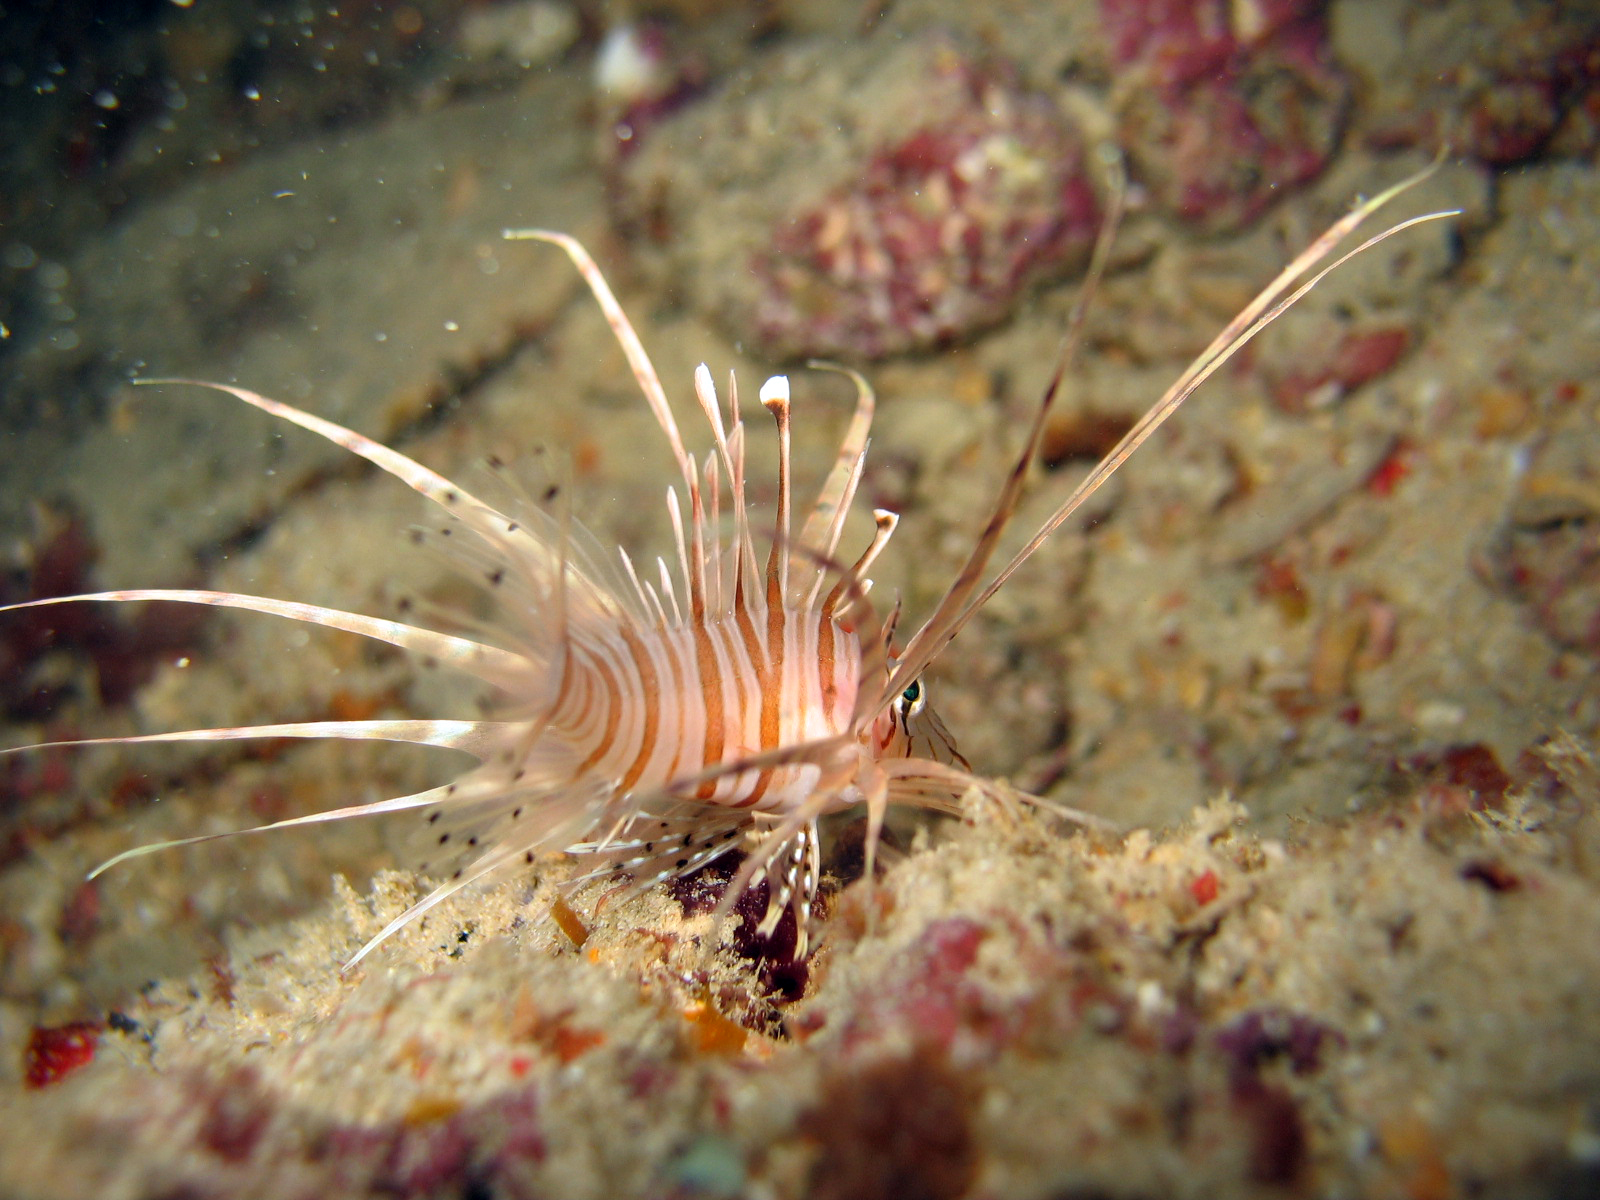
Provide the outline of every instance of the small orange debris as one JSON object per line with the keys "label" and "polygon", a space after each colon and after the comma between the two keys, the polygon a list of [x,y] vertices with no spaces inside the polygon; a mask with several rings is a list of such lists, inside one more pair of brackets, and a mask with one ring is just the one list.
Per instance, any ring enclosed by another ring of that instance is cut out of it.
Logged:
{"label": "small orange debris", "polygon": [[416,1126],[430,1124],[453,1117],[462,1107],[461,1101],[455,1097],[438,1094],[424,1094],[415,1098],[408,1107],[402,1118],[403,1123],[409,1126]]}
{"label": "small orange debris", "polygon": [[591,438],[583,438],[576,443],[572,451],[572,458],[575,474],[581,478],[591,477],[599,470],[604,455],[600,444]]}
{"label": "small orange debris", "polygon": [[1213,870],[1208,869],[1190,882],[1189,889],[1198,904],[1204,906],[1216,900],[1220,889],[1218,877]]}
{"label": "small orange debris", "polygon": [[585,944],[590,932],[579,916],[564,899],[557,898],[552,905],[551,915],[557,925],[576,947],[580,948]]}
{"label": "small orange debris", "polygon": [[329,698],[328,709],[331,719],[339,721],[352,721],[369,720],[376,716],[383,703],[382,697],[357,695],[343,690],[337,690]]}
{"label": "small orange debris", "polygon": [[1481,390],[1473,397],[1478,411],[1478,417],[1474,424],[1474,433],[1483,439],[1514,436],[1527,427],[1536,414],[1534,399],[1527,389],[1504,386],[1490,386]]}
{"label": "small orange debris", "polygon": [[950,388],[951,397],[968,408],[981,408],[992,399],[994,392],[993,380],[989,372],[971,364],[964,364],[957,369]]}
{"label": "small orange debris", "polygon": [[1403,1182],[1405,1194],[1413,1200],[1449,1200],[1457,1194],[1447,1165],[1443,1158],[1437,1138],[1431,1129],[1419,1118],[1406,1116],[1382,1126],[1378,1133],[1379,1144],[1385,1157],[1394,1163]]}
{"label": "small orange debris", "polygon": [[1261,561],[1255,587],[1256,596],[1274,603],[1286,623],[1295,624],[1305,619],[1310,609],[1310,598],[1301,580],[1297,566],[1287,559],[1269,556]]}
{"label": "small orange debris", "polygon": [[563,1024],[555,1026],[540,1039],[563,1064],[570,1063],[583,1054],[603,1044],[606,1036],[598,1031],[574,1028]]}
{"label": "small orange debris", "polygon": [[726,1017],[704,1002],[694,1002],[684,1008],[682,1014],[690,1026],[695,1049],[704,1054],[731,1056],[742,1052],[748,1039],[748,1030]]}

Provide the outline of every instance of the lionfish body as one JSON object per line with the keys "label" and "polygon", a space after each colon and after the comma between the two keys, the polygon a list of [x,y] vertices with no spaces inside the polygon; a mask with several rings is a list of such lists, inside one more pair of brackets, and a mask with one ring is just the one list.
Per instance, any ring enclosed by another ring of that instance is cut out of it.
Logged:
{"label": "lionfish body", "polygon": [[[856,625],[871,616],[866,572],[894,530],[893,514],[877,512],[877,534],[854,565],[840,572],[833,559],[862,469],[875,401],[858,376],[856,410],[833,470],[799,536],[789,535],[788,380],[770,379],[760,396],[780,430],[779,514],[766,555],[760,557],[745,500],[745,429],[733,391],[725,420],[707,368],[695,372],[695,391],[714,443],[702,464],[687,455],[656,373],[588,253],[564,235],[529,233],[564,246],[585,276],[612,322],[682,471],[687,517],[676,488],[667,497],[678,550],[675,570],[659,559],[656,580],[643,576],[624,551],[610,558],[566,515],[560,487],[504,511],[413,460],[342,426],[236,386],[208,385],[331,440],[383,469],[440,506],[447,521],[415,533],[440,545],[498,598],[495,644],[358,614],[237,593],[147,589],[48,600],[177,601],[269,613],[382,640],[477,677],[500,695],[497,718],[473,721],[337,721],[182,731],[106,742],[211,741],[272,737],[390,740],[457,749],[477,757],[479,766],[451,784],[414,795],[272,823],[249,832],[413,809],[423,819],[424,868],[447,878],[352,957],[352,966],[390,934],[460,889],[504,867],[563,853],[580,864],[569,884],[624,873],[639,887],[694,871],[737,849],[748,855],[730,895],[764,878],[771,885],[763,933],[794,909],[802,954],[821,874],[817,820],[854,804],[910,803],[952,811],[968,782],[942,724],[917,698],[885,706],[876,697],[888,674],[887,641],[863,637]],[[96,870],[144,853],[229,835],[209,835],[135,848]],[[885,763],[919,748],[936,756],[910,769]],[[724,490],[732,532],[721,529]]]}
{"label": "lionfish body", "polygon": [[[419,819],[427,871],[444,881],[365,944],[345,966],[351,967],[391,934],[469,884],[505,868],[563,855],[577,862],[564,887],[616,875],[638,889],[697,870],[737,850],[744,856],[721,905],[724,912],[751,885],[769,884],[762,934],[793,910],[803,956],[820,876],[819,819],[854,805],[866,806],[868,875],[885,812],[893,804],[957,813],[968,789],[992,786],[970,774],[922,692],[921,673],[1006,579],[1207,377],[1333,266],[1313,270],[1341,239],[1400,187],[1356,208],[1305,252],[1215,341],[1006,566],[985,581],[990,558],[1017,503],[1081,319],[1082,303],[1026,442],[967,560],[934,611],[902,648],[891,650],[897,611],[879,619],[868,599],[868,571],[895,528],[895,515],[877,509],[871,543],[846,567],[835,556],[864,465],[875,399],[859,375],[855,410],[832,468],[798,533],[790,529],[788,380],[768,379],[760,398],[777,423],[780,450],[776,520],[763,556],[746,502],[745,428],[731,387],[725,415],[705,366],[694,373],[695,394],[713,444],[700,462],[686,452],[657,373],[589,254],[567,236],[534,230],[506,235],[556,243],[571,257],[604,310],[678,465],[682,486],[667,493],[677,563],[641,573],[624,551],[609,555],[568,516],[563,488],[498,508],[412,459],[341,426],[233,385],[207,385],[322,436],[366,459],[437,504],[447,520],[417,534],[443,546],[497,597],[493,637],[479,640],[360,614],[232,592],[150,589],[53,598],[11,608],[80,601],[175,601],[261,612],[374,638],[479,678],[500,698],[494,719],[333,721],[195,730],[98,740],[100,744],[300,737],[404,742],[467,751],[479,765],[452,783],[407,796],[279,821],[241,834],[409,810]],[[130,857],[232,834],[215,834],[138,847],[101,864],[94,875]],[[1345,258],[1426,216],[1395,226],[1339,258]],[[1104,267],[1105,233],[1094,270]]]}

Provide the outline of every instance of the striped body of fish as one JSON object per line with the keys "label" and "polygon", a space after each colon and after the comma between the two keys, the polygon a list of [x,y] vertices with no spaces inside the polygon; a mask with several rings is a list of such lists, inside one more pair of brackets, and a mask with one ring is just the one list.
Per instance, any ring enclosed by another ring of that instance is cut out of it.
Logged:
{"label": "striped body of fish", "polygon": [[[1328,271],[1370,244],[1437,213],[1400,223],[1322,266],[1341,240],[1409,181],[1356,208],[1292,263],[1214,342],[1004,567],[988,573],[996,545],[1018,502],[1081,321],[1087,286],[1028,436],[964,565],[932,613],[900,649],[893,648],[897,611],[879,614],[868,599],[868,572],[895,528],[896,516],[878,509],[870,543],[847,565],[836,554],[863,469],[875,398],[852,371],[858,399],[836,460],[798,531],[791,529],[788,381],[774,376],[760,390],[779,437],[778,505],[763,555],[746,497],[746,432],[733,386],[723,406],[704,365],[694,375],[694,392],[712,444],[700,460],[686,450],[657,373],[589,254],[565,235],[538,231],[507,234],[560,245],[583,274],[619,340],[679,469],[682,485],[667,494],[676,558],[642,574],[624,552],[608,553],[568,516],[563,488],[498,508],[411,459],[348,429],[233,385],[207,385],[337,443],[394,476],[436,504],[445,519],[417,535],[440,544],[497,598],[497,620],[481,640],[329,608],[231,592],[156,589],[67,596],[9,606],[164,600],[256,611],[374,638],[479,678],[499,696],[493,719],[332,721],[179,731],[100,742],[198,742],[285,737],[396,741],[467,751],[480,764],[455,782],[412,795],[274,822],[243,834],[411,809],[429,849],[423,868],[444,881],[360,948],[345,966],[357,964],[388,936],[462,888],[497,871],[561,855],[576,861],[565,888],[615,874],[637,889],[697,870],[736,850],[744,855],[723,899],[723,912],[751,885],[769,884],[762,934],[793,911],[803,956],[820,879],[819,819],[856,805],[866,808],[868,877],[885,813],[891,804],[957,813],[968,790],[994,787],[972,773],[925,699],[921,673],[1004,582],[1207,377]],[[138,847],[101,864],[96,874],[123,860],[226,833]],[[1097,279],[1109,241],[1109,222],[1090,275]]]}

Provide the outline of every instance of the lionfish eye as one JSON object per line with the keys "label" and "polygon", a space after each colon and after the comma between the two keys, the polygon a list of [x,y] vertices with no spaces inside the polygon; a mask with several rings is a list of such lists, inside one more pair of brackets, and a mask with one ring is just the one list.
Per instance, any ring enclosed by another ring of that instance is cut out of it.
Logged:
{"label": "lionfish eye", "polygon": [[914,715],[923,707],[924,699],[920,678],[913,681],[903,692],[899,700],[898,705],[902,716]]}

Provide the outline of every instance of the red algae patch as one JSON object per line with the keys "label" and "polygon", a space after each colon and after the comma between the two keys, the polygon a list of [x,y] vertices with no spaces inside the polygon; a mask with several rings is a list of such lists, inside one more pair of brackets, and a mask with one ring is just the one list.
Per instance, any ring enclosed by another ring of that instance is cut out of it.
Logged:
{"label": "red algae patch", "polygon": [[[856,45],[801,44],[768,57],[752,84],[725,90],[664,125],[623,169],[619,210],[624,226],[648,232],[672,262],[694,262],[679,278],[695,303],[772,358],[827,356],[859,361],[960,340],[1008,315],[1032,283],[1082,264],[1098,227],[1099,207],[1085,160],[1085,138],[1055,99],[1024,84],[1018,66],[950,35],[923,34],[902,39],[875,37]],[[685,173],[680,162],[691,145],[707,169]]]}
{"label": "red algae patch", "polygon": [[56,1083],[93,1060],[102,1030],[96,1022],[76,1022],[49,1028],[38,1027],[31,1031],[25,1053],[25,1082],[29,1088],[38,1088]]}
{"label": "red algae patch", "polygon": [[1165,209],[1209,231],[1241,228],[1261,213],[1284,189],[1314,179],[1327,166],[1343,122],[1350,87],[1331,53],[1324,4],[1316,0],[1206,0],[1176,4],[1166,0],[1102,0],[1100,9],[1123,102],[1120,108],[1120,128],[1144,177]]}
{"label": "red algae patch", "polygon": [[817,1145],[807,1186],[812,1200],[862,1200],[890,1196],[916,1200],[954,1200],[967,1194],[977,1175],[978,1149],[973,1131],[973,1111],[979,1092],[970,1076],[952,1067],[943,1053],[924,1044],[903,1057],[891,1057],[837,1070],[825,1077],[817,1104],[802,1117],[801,1132]]}

